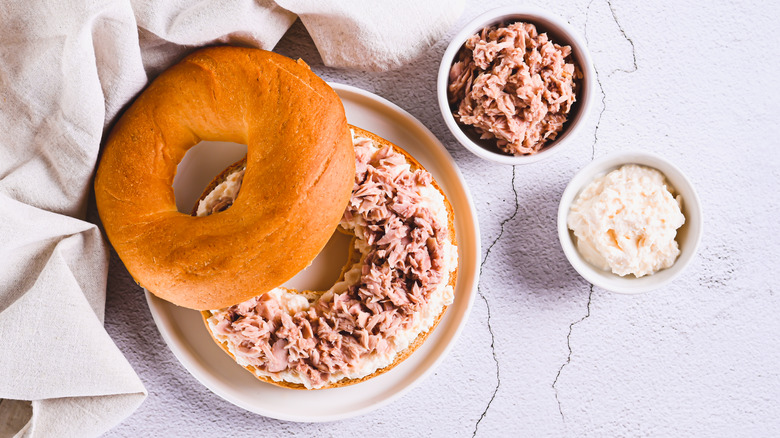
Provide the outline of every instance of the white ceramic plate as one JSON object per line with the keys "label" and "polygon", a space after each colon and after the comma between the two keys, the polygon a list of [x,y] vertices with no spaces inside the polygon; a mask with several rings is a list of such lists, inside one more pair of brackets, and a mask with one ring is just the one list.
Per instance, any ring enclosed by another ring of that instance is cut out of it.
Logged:
{"label": "white ceramic plate", "polygon": [[[338,420],[362,414],[387,404],[399,397],[428,375],[452,347],[464,325],[474,300],[479,273],[480,237],[474,206],[464,180],[451,156],[433,134],[411,115],[392,103],[371,93],[347,85],[331,84],[343,101],[349,123],[371,131],[403,147],[431,172],[445,192],[454,209],[459,255],[459,267],[454,302],[426,342],[406,360],[388,372],[365,382],[341,388],[312,391],[290,390],[261,382],[237,364],[214,343],[204,326],[199,312],[176,306],[146,293],[149,308],[163,338],[176,357],[188,371],[209,389],[229,402],[255,413],[284,420],[313,422]],[[220,142],[216,147],[197,146],[181,163],[174,185],[181,210],[188,211],[210,180],[231,163],[243,157],[245,147]],[[310,267],[298,274],[288,285],[319,284],[326,287],[334,282],[346,258],[346,240],[334,238]]]}

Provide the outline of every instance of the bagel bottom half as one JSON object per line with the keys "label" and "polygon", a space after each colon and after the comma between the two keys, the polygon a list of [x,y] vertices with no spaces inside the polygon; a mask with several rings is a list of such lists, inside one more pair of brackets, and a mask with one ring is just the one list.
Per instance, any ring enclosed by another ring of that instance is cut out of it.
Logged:
{"label": "bagel bottom half", "polygon": [[[366,380],[392,369],[420,346],[437,325],[454,297],[458,258],[452,208],[443,192],[427,170],[403,149],[367,131],[352,126],[356,158],[356,176],[352,195],[338,230],[353,236],[348,259],[337,282],[326,291],[300,291],[279,287],[237,305],[202,312],[207,329],[218,345],[238,363],[262,381],[294,389],[321,389],[345,386]],[[239,194],[244,166],[243,161],[230,166],[212,182],[192,212],[197,215],[217,214],[228,207]]]}

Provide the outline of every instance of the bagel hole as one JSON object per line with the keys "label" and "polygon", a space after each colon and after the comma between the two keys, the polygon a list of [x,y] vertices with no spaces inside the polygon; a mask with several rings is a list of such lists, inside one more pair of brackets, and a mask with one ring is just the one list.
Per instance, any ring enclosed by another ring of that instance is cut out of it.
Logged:
{"label": "bagel hole", "polygon": [[300,291],[325,291],[339,280],[342,270],[349,260],[351,244],[353,237],[339,231],[335,231],[323,249],[312,262],[310,265],[302,270],[282,286]]}
{"label": "bagel hole", "polygon": [[173,183],[174,193],[177,209],[181,213],[190,214],[205,189],[210,183],[217,176],[229,166],[245,157],[247,153],[247,146],[239,143],[214,141],[202,141],[189,149],[178,166]]}

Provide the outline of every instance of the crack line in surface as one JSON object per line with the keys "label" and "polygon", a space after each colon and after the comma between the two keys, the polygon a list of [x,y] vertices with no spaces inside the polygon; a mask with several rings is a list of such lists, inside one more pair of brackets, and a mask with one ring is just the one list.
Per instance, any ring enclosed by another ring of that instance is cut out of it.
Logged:
{"label": "crack line in surface", "polygon": [[630,43],[632,52],[633,64],[633,68],[634,69],[630,70],[619,68],[610,73],[609,77],[610,76],[618,71],[626,73],[632,73],[637,71],[638,69],[636,54],[636,49],[635,45],[633,41],[626,33],[620,22],[617,17],[615,10],[612,4],[612,0],[607,0],[607,3],[614,21],[622,35],[624,39],[625,39]]}
{"label": "crack line in surface", "polygon": [[[486,415],[495,397],[500,386],[500,367],[495,348],[495,337],[492,329],[490,305],[486,297],[481,290],[481,281],[478,287],[478,294],[485,303],[487,310],[487,326],[491,339],[490,345],[494,362],[496,367],[496,376],[497,382],[492,394],[488,402],[476,423],[472,436],[472,438],[476,436],[479,425]],[[500,231],[498,235],[487,249],[479,270],[480,280],[482,277],[482,271],[492,249],[504,234],[506,224],[515,218],[519,210],[519,204],[517,190],[515,186],[516,170],[516,166],[512,166],[512,178],[511,182],[514,195],[515,207],[514,212],[500,223]]]}
{"label": "crack line in surface", "polygon": [[[614,21],[622,35],[629,43],[632,49],[633,68],[630,70],[619,68],[612,71],[607,77],[611,77],[615,72],[633,73],[638,70],[638,66],[636,56],[636,49],[632,38],[628,37],[623,27],[618,19],[611,0],[607,0],[607,4],[609,8]],[[594,139],[591,146],[592,152],[591,160],[595,159],[595,146],[598,141],[598,134],[602,117],[606,109],[606,94],[601,79],[600,74],[595,62],[593,64],[596,75],[596,79],[601,93],[601,99],[602,107],[599,113],[594,134]],[[595,0],[591,0],[586,9],[586,17],[584,29],[584,35],[587,47],[590,47],[590,42],[588,36],[588,28],[591,6]]]}
{"label": "crack line in surface", "polygon": [[[594,133],[594,138],[591,147],[592,151],[591,160],[595,159],[595,146],[598,140],[598,133],[603,115],[606,109],[606,95],[600,78],[599,71],[594,61],[593,66],[596,75],[596,79],[601,93],[601,99],[602,107],[599,113]],[[595,0],[591,0],[588,4],[586,11],[586,18],[584,28],[584,36],[587,46],[590,47],[590,42],[588,36],[588,28],[591,6]]]}
{"label": "crack line in surface", "polygon": [[[557,384],[564,368],[571,362],[571,358],[573,353],[571,345],[571,337],[574,326],[582,322],[590,316],[593,291],[593,285],[590,283],[586,310],[586,314],[578,320],[570,323],[567,338],[567,343],[568,353],[566,361],[561,365],[551,386],[554,391],[554,393],[561,419],[565,422],[565,418],[559,396]],[[606,0],[613,19],[622,35],[630,44],[632,48],[633,69],[629,70],[620,68],[614,70],[607,76],[610,77],[617,72],[632,73],[638,70],[635,45],[633,41],[626,33],[618,19],[611,0]],[[601,99],[602,107],[599,113],[594,133],[594,137],[591,147],[592,152],[591,159],[595,159],[595,147],[598,140],[598,133],[603,115],[606,110],[606,94],[600,78],[599,71],[594,61],[593,65],[596,76],[596,80],[599,86],[601,93]],[[587,32],[589,21],[591,6],[595,0],[591,0],[586,9],[586,18],[584,28],[584,35],[587,47],[591,47]]]}
{"label": "crack line in surface", "polygon": [[571,323],[568,330],[567,339],[568,355],[566,361],[561,366],[552,384],[553,389],[555,394],[555,398],[558,405],[558,409],[562,419],[565,423],[565,417],[562,411],[561,403],[558,394],[557,383],[565,366],[569,364],[573,353],[571,345],[571,337],[574,326],[582,322],[590,316],[590,311],[593,292],[593,284],[590,285],[586,310],[586,314],[578,320]]}

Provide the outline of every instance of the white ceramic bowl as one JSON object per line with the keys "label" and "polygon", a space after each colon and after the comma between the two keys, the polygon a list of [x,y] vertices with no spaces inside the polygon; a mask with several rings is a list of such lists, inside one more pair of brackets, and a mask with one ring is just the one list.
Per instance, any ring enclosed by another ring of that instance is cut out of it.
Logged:
{"label": "white ceramic bowl", "polygon": [[[569,183],[562,196],[559,206],[557,223],[559,239],[563,250],[570,263],[581,276],[594,285],[613,292],[633,294],[656,289],[668,284],[683,271],[695,255],[702,235],[702,217],[700,201],[691,183],[677,167],[662,157],[651,153],[636,151],[614,153],[595,160],[580,170]],[[685,217],[685,224],[678,230],[676,239],[680,249],[680,254],[674,265],[650,275],[637,278],[632,275],[623,277],[600,269],[587,262],[580,254],[575,245],[576,239],[567,226],[567,216],[571,205],[583,188],[594,179],[620,167],[625,164],[637,164],[656,169],[665,175],[668,182],[682,198],[682,212]]]}
{"label": "white ceramic bowl", "polygon": [[[532,163],[548,157],[562,149],[565,145],[569,144],[583,124],[594,103],[597,88],[594,68],[584,39],[563,19],[541,9],[523,6],[508,6],[489,11],[473,20],[457,33],[444,53],[439,69],[437,81],[437,93],[440,110],[447,126],[462,145],[478,156],[495,162],[512,165]],[[475,134],[467,134],[453,117],[447,97],[447,89],[449,82],[449,72],[458,52],[468,37],[489,26],[501,23],[510,24],[517,21],[522,21],[534,24],[540,33],[546,32],[555,44],[571,46],[573,58],[584,75],[576,94],[577,101],[572,110],[562,132],[539,152],[532,155],[514,156],[499,150],[495,145],[495,140],[482,140]]]}

